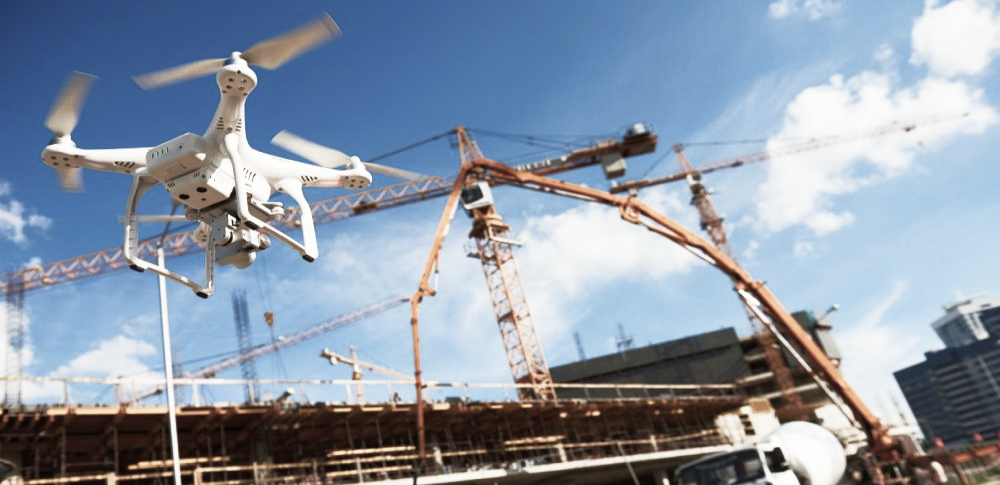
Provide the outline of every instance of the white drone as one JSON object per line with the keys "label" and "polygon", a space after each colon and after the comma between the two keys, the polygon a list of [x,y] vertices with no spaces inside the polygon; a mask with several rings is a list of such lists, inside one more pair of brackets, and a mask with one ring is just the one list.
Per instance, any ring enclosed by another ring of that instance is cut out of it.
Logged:
{"label": "white drone", "polygon": [[[327,14],[299,29],[260,43],[243,52],[233,52],[229,58],[202,60],[134,78],[142,88],[149,89],[214,73],[220,90],[220,101],[208,129],[200,136],[188,132],[159,146],[137,148],[79,149],[71,138],[86,93],[95,77],[87,74],[73,73],[44,124],[56,135],[41,154],[42,160],[58,171],[62,187],[67,190],[81,190],[81,168],[132,175],[133,179],[126,206],[124,256],[132,269],[142,272],[147,269],[190,287],[199,297],[206,298],[214,292],[214,263],[245,268],[253,262],[257,252],[270,246],[270,237],[275,237],[295,250],[309,263],[319,256],[311,209],[303,193],[303,187],[344,187],[355,190],[367,188],[373,179],[368,170],[409,179],[421,177],[414,173],[360,161],[337,150],[319,145],[282,131],[271,142],[316,163],[307,164],[260,152],[247,143],[244,102],[259,80],[250,65],[274,70],[298,55],[341,34],[339,28]],[[136,210],[140,199],[157,184],[162,185],[176,202],[185,206],[185,219],[199,222],[198,232],[206,246],[205,283],[201,284],[138,256],[138,217]],[[268,223],[284,217],[283,203],[268,200],[275,190],[290,196],[299,206],[303,239],[301,243]]]}

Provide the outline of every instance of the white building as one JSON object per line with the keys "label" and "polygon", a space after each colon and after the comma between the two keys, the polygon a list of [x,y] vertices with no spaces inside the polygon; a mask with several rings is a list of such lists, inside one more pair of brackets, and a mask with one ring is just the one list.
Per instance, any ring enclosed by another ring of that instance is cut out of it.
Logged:
{"label": "white building", "polygon": [[983,313],[989,310],[1000,306],[1000,298],[988,298],[983,295],[976,295],[969,297],[961,297],[954,303],[944,306],[945,314],[933,323],[932,327],[947,347],[952,348],[964,346],[988,338],[991,332],[995,335],[1000,336],[1000,320],[994,312]]}

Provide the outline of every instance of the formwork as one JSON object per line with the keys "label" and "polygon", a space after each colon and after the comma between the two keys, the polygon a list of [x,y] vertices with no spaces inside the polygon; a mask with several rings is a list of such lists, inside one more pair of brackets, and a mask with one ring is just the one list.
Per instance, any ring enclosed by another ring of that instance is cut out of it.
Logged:
{"label": "formwork", "polygon": [[[277,403],[272,405],[185,407],[176,410],[181,463],[185,483],[351,483],[413,476],[417,458],[416,403],[390,403],[361,405]],[[745,402],[741,395],[723,393],[697,396],[586,400],[427,403],[424,414],[428,448],[421,474],[459,473],[480,469],[526,466],[724,444],[714,422],[718,415],[734,411]],[[0,420],[0,455],[17,464],[26,483],[169,483],[171,471],[168,408],[161,406],[109,406],[105,407],[40,407],[4,410]]]}

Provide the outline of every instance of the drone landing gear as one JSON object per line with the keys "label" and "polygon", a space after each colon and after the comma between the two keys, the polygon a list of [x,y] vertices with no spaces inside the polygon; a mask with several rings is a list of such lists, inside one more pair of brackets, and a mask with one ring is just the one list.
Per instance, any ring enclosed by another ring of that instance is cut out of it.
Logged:
{"label": "drone landing gear", "polygon": [[138,248],[138,217],[135,212],[140,198],[158,183],[152,178],[137,175],[133,177],[133,181],[126,204],[124,257],[128,262],[131,269],[140,272],[148,270],[178,282],[192,289],[196,295],[202,298],[206,298],[214,293],[214,272],[215,244],[206,244],[205,279],[205,285],[199,284],[185,276],[174,272],[158,264],[140,258]]}
{"label": "drone landing gear", "polygon": [[277,218],[275,217],[264,219],[255,214],[255,201],[247,195],[244,165],[239,151],[240,135],[236,133],[227,133],[223,139],[223,145],[229,157],[235,181],[235,213],[243,225],[253,230],[258,230],[277,239],[297,251],[304,260],[312,263],[318,256],[318,249],[311,209],[303,194],[301,179],[284,179],[275,184],[276,189],[291,196],[296,202],[300,209],[300,218],[304,240],[302,244],[266,222]]}

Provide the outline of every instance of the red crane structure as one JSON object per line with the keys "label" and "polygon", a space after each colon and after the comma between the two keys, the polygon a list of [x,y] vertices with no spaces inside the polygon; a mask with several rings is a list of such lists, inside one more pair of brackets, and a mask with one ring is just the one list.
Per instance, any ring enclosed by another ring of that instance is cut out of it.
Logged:
{"label": "red crane structure", "polygon": [[[781,341],[785,334],[802,353],[801,361],[836,403],[842,404],[869,436],[868,471],[878,484],[886,482],[881,465],[908,461],[916,466],[922,464],[921,458],[908,453],[847,383],[838,370],[761,281],[756,280],[719,248],[633,197],[616,196],[612,193],[547,178],[551,174],[599,163],[608,171],[609,164],[628,156],[654,151],[657,139],[651,133],[615,140],[519,170],[485,158],[462,128],[456,130],[461,150],[462,164],[454,180],[430,178],[314,204],[313,209],[320,223],[448,194],[448,199],[418,289],[410,299],[415,366],[414,375],[417,398],[420,458],[426,459],[419,335],[419,309],[422,298],[436,294],[428,282],[438,264],[440,251],[464,190],[481,182],[511,185],[617,207],[624,220],[643,226],[688,250],[728,276],[747,308]],[[56,263],[20,271],[19,276],[26,290],[124,267],[110,256],[115,250],[94,254],[88,259],[75,258],[66,264]],[[516,319],[509,319],[510,300],[504,309],[495,302],[517,296],[509,290],[493,294],[501,331],[507,323],[520,334],[517,343],[504,343],[527,357],[523,360],[530,363],[537,341],[525,333]],[[676,180],[692,175],[774,157],[773,153],[754,160],[729,160],[728,164],[685,172],[661,179],[633,182],[615,187],[620,191]],[[547,399],[546,381],[533,380],[537,373],[530,369],[520,378],[511,359],[515,379],[537,399]],[[491,243],[503,238],[504,226],[496,224],[496,214],[481,210],[478,221],[487,229],[480,238]],[[175,237],[167,246],[170,256],[192,251],[198,246],[182,234]],[[482,257],[489,252],[479,249],[489,280],[491,268],[498,275],[512,258]],[[899,131],[910,132],[916,125],[894,126],[854,135],[851,139]],[[851,140],[842,136],[796,147],[796,152]],[[544,359],[535,359],[539,369],[544,368]],[[292,219],[287,217],[282,223],[290,224]],[[474,221],[473,237],[478,237]],[[6,293],[11,289],[5,285],[2,289]],[[421,190],[415,184],[425,184]]]}
{"label": "red crane structure", "polygon": [[[475,240],[483,266],[512,374],[516,383],[532,384],[533,388],[521,390],[521,398],[538,397],[549,399],[554,397],[547,365],[534,327],[506,233],[509,229],[491,206],[485,209],[470,211],[474,218],[471,237]],[[316,225],[447,195],[456,181],[437,177],[428,177],[386,187],[373,189],[315,203],[311,207]],[[6,278],[0,279],[0,294],[20,293],[98,275],[126,267],[121,248],[114,248],[51,263],[30,267],[9,273]],[[560,157],[516,167],[524,172],[545,176],[599,164],[603,165],[607,174],[622,159],[654,151],[659,139],[643,127],[637,131],[634,126],[622,139],[608,139]],[[897,124],[875,129],[817,139],[770,152],[761,152],[702,165],[698,169],[688,166],[682,172],[657,179],[635,181],[613,186],[611,192],[629,191],[713,171],[863,138],[898,132],[911,132],[919,123]],[[163,245],[165,256],[180,256],[201,250],[199,238],[193,230],[139,243],[139,256],[154,254],[158,245]],[[482,154],[462,126],[453,130],[458,139],[463,164],[482,158]],[[297,209],[292,208],[277,225],[283,230],[292,229],[297,219]],[[919,122],[928,123],[955,117],[934,117]],[[724,237],[720,219],[712,227]]]}
{"label": "red crane structure", "polygon": [[580,199],[617,208],[623,220],[643,227],[670,240],[728,276],[735,291],[744,303],[775,337],[790,349],[802,349],[794,354],[836,405],[866,433],[869,446],[858,454],[866,472],[874,483],[883,484],[907,479],[901,476],[890,476],[885,472],[900,473],[909,467],[925,468],[930,465],[930,457],[907,447],[907,443],[891,435],[888,429],[847,382],[839,370],[762,281],[755,280],[749,273],[714,245],[634,197],[616,196],[608,192],[553,179],[514,169],[496,161],[480,158],[462,165],[441,219],[421,283],[411,300],[412,304],[411,325],[414,333],[417,399],[419,458],[426,460],[425,430],[423,426],[423,403],[419,393],[421,389],[419,335],[419,308],[422,297],[435,294],[427,284],[458,202],[462,189],[481,181],[497,184],[513,185],[538,191]]}

